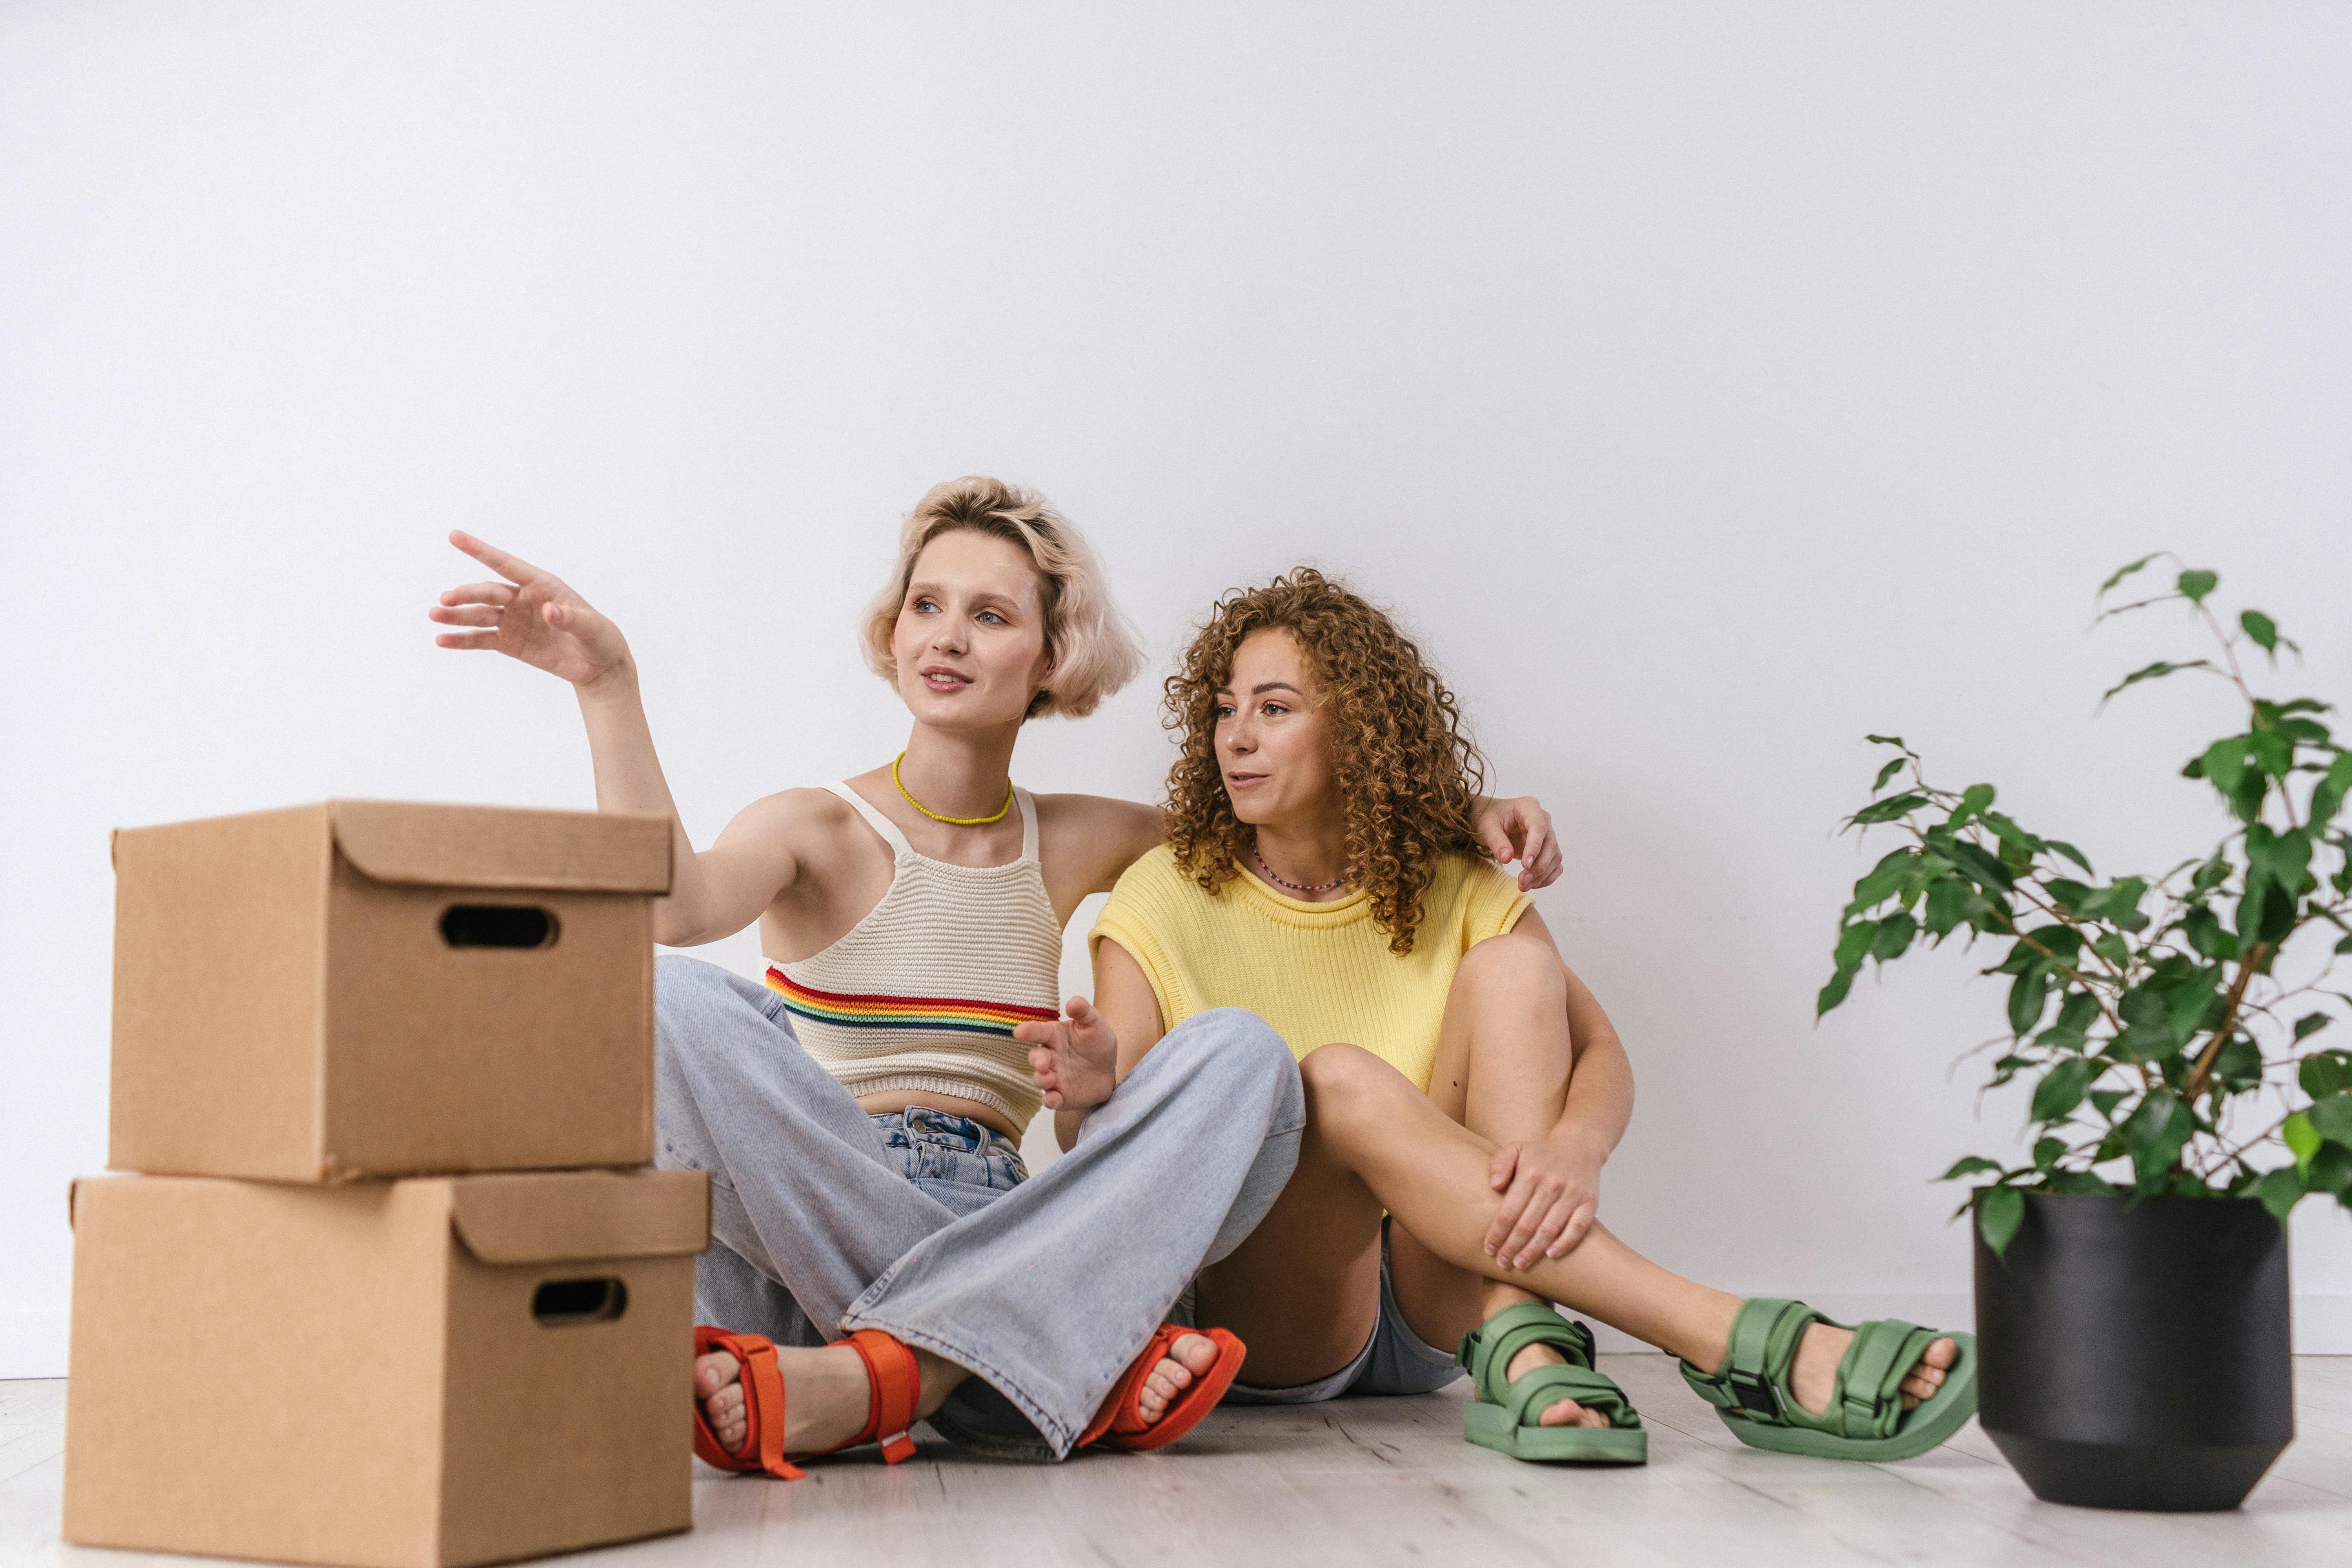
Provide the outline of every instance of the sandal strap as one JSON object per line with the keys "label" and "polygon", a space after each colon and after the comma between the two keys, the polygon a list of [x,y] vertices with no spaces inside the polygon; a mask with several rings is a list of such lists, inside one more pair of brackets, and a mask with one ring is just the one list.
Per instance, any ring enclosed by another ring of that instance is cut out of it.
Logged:
{"label": "sandal strap", "polygon": [[1684,1360],[1680,1364],[1685,1381],[1698,1395],[1721,1410],[1775,1425],[1819,1426],[1822,1419],[1803,1411],[1789,1392],[1787,1376],[1804,1330],[1813,1322],[1830,1321],[1802,1302],[1784,1299],[1757,1298],[1743,1302],[1734,1321],[1722,1366],[1710,1373]]}
{"label": "sandal strap", "polygon": [[[720,1350],[737,1358],[751,1440],[741,1455],[730,1455],[719,1447],[714,1435],[705,1459],[727,1468],[758,1469],[782,1479],[801,1479],[805,1473],[784,1458],[782,1451],[786,1395],[772,1342],[759,1334],[738,1334],[708,1326],[698,1326],[695,1332],[696,1355]],[[698,1445],[709,1431],[698,1400],[695,1407]]]}
{"label": "sandal strap", "polygon": [[1507,1399],[1503,1402],[1508,1420],[1516,1426],[1537,1426],[1542,1410],[1566,1398],[1607,1416],[1615,1427],[1639,1426],[1640,1421],[1620,1386],[1605,1374],[1587,1367],[1548,1363],[1533,1368],[1510,1384]]}
{"label": "sandal strap", "polygon": [[865,1364],[869,1381],[869,1413],[865,1426],[842,1448],[872,1440],[880,1442],[886,1464],[894,1465],[914,1456],[917,1448],[909,1435],[919,1394],[919,1372],[911,1350],[894,1336],[881,1331],[867,1329],[854,1331],[844,1342],[856,1351]]}
{"label": "sandal strap", "polygon": [[1843,1436],[1884,1438],[1895,1435],[1906,1413],[1902,1405],[1901,1384],[1937,1336],[1937,1331],[1902,1320],[1874,1320],[1858,1324],[1837,1370],[1833,1411],[1843,1415]]}
{"label": "sandal strap", "polygon": [[1522,1301],[1502,1309],[1462,1338],[1455,1357],[1489,1403],[1504,1404],[1509,1390],[1503,1375],[1517,1352],[1532,1344],[1547,1344],[1561,1352],[1570,1364],[1589,1369],[1592,1364],[1594,1337],[1583,1322],[1562,1318],[1550,1305]]}

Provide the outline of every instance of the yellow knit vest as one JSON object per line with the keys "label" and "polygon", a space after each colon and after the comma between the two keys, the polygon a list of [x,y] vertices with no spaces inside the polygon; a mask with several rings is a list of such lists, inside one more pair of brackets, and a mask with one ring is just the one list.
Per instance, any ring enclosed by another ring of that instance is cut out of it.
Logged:
{"label": "yellow knit vest", "polygon": [[1362,891],[1327,904],[1294,900],[1244,869],[1213,897],[1186,877],[1164,846],[1140,858],[1122,876],[1089,936],[1089,947],[1108,937],[1134,958],[1149,978],[1168,1029],[1200,1012],[1230,1005],[1257,1013],[1281,1035],[1296,1058],[1332,1041],[1352,1043],[1382,1057],[1425,1092],[1431,1075],[1450,987],[1462,955],[1475,942],[1510,930],[1532,901],[1498,867],[1464,855],[1444,859],[1426,895],[1412,953],[1393,955]]}

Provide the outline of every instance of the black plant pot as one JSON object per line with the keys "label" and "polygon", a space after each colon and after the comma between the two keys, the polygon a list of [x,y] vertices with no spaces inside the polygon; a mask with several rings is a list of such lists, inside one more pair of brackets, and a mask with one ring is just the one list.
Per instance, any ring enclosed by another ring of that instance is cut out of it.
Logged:
{"label": "black plant pot", "polygon": [[2235,1509],[2294,1436],[2287,1252],[2284,1230],[2257,1201],[2158,1198],[2133,1205],[2122,1197],[2026,1194],[2023,1221],[2002,1258],[1976,1236],[1974,1267],[1981,1425],[2039,1499],[2080,1506],[2176,1511]]}

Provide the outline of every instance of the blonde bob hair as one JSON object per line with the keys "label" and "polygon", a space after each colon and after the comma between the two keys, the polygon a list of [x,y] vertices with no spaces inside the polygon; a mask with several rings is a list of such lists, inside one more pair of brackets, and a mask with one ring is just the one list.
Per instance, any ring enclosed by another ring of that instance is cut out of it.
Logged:
{"label": "blonde bob hair", "polygon": [[1059,714],[1082,718],[1139,674],[1145,659],[1135,632],[1112,604],[1095,555],[1078,531],[1035,492],[984,476],[970,476],[935,485],[907,516],[901,528],[897,564],[890,582],[870,603],[863,625],[863,649],[867,666],[895,685],[898,671],[891,640],[917,560],[924,547],[941,535],[961,530],[1001,539],[1024,549],[1038,572],[1047,668],[1045,685],[1032,701],[1025,718]]}

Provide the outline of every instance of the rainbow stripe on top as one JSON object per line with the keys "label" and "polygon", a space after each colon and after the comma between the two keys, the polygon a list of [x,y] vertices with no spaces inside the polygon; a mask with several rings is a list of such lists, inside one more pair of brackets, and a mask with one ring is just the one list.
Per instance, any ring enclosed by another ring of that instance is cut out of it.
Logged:
{"label": "rainbow stripe on top", "polygon": [[965,999],[835,994],[797,984],[772,963],[765,971],[765,984],[783,997],[787,1011],[800,1017],[846,1027],[918,1029],[1010,1037],[1014,1027],[1024,1022],[1051,1022],[1059,1016],[1058,1010]]}

